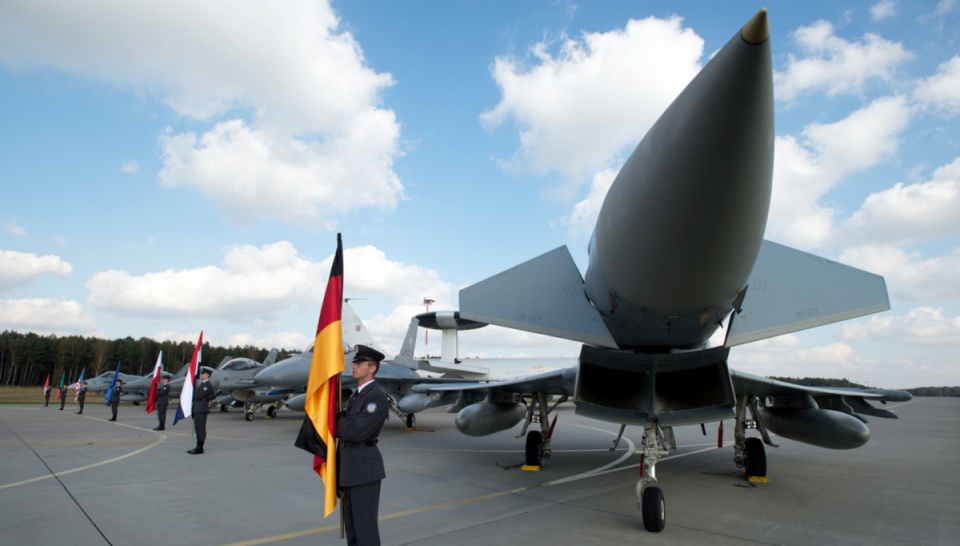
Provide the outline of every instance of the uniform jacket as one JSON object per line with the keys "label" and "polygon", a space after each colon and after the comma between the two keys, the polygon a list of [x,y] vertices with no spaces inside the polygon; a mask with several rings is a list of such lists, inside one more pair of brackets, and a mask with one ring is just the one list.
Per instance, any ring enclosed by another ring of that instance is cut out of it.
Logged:
{"label": "uniform jacket", "polygon": [[389,403],[384,390],[374,381],[359,393],[348,400],[345,410],[338,414],[336,433],[343,440],[339,468],[340,475],[339,480],[340,486],[349,487],[376,482],[385,478],[385,472],[382,454],[376,445],[350,445],[356,443],[371,442],[377,439],[388,415]]}
{"label": "uniform jacket", "polygon": [[208,379],[207,381],[202,381],[198,387],[194,391],[194,395],[192,413],[209,413],[209,404],[216,396],[216,394]]}
{"label": "uniform jacket", "polygon": [[86,386],[82,386],[79,390],[77,394],[77,397],[78,401],[85,401],[85,397],[87,392],[87,388]]}
{"label": "uniform jacket", "polygon": [[168,406],[169,400],[170,387],[169,384],[162,384],[157,386],[156,404],[160,407],[164,408]]}
{"label": "uniform jacket", "polygon": [[123,391],[122,384],[119,383],[114,386],[114,389],[112,393],[110,402],[111,406],[118,406],[120,402],[121,396]]}

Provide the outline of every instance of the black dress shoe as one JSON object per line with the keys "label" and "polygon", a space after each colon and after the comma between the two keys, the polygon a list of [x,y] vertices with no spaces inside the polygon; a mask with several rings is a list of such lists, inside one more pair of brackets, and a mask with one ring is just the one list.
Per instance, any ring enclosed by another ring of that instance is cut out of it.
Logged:
{"label": "black dress shoe", "polygon": [[187,453],[192,454],[203,454],[204,452],[202,448],[193,448],[195,449],[188,450]]}
{"label": "black dress shoe", "polygon": [[111,418],[109,419],[107,420],[109,421],[116,421],[116,418]]}
{"label": "black dress shoe", "polygon": [[75,412],[78,414],[82,414],[82,411],[77,411],[79,412]]}
{"label": "black dress shoe", "polygon": [[153,428],[154,431],[164,430],[162,428],[158,426],[158,427]]}

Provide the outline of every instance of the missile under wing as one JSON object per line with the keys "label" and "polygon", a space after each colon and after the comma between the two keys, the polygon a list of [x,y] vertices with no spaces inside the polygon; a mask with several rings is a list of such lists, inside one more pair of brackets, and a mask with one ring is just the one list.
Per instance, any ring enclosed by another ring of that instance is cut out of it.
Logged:
{"label": "missile under wing", "polygon": [[[656,483],[655,464],[670,449],[671,426],[736,418],[735,462],[753,472],[765,467],[764,443],[772,445],[762,423],[805,441],[830,447],[853,447],[867,441],[865,429],[844,395],[771,385],[771,381],[731,372],[727,364],[731,346],[888,309],[887,291],[882,277],[763,240],[771,195],[774,146],[773,81],[767,13],[762,9],[720,50],[662,114],[626,161],[605,196],[591,239],[587,272],[582,277],[566,247],[560,247],[460,291],[460,309],[462,318],[583,342],[577,367],[484,388],[491,397],[467,410],[477,419],[495,420],[517,409],[503,401],[504,392],[530,396],[529,425],[538,406],[541,428],[548,424],[546,395],[566,382],[580,414],[612,422],[644,426],[643,474],[636,488],[647,530],[663,530],[666,503]],[[528,453],[549,454],[549,434],[533,431],[527,440]],[[744,436],[748,410],[758,424],[764,441]],[[707,346],[714,333],[727,325],[725,345]],[[876,393],[862,395],[862,399],[887,400]],[[777,396],[765,399],[764,390],[776,390]]]}

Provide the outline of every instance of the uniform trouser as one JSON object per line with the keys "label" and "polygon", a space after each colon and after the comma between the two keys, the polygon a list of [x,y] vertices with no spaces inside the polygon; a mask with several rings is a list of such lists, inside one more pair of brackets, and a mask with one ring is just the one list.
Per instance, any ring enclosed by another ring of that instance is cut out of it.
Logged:
{"label": "uniform trouser", "polygon": [[368,484],[343,488],[343,509],[346,539],[349,546],[380,546],[380,538],[378,526],[378,512],[381,481]]}
{"label": "uniform trouser", "polygon": [[118,408],[119,404],[118,403],[116,404],[111,404],[112,417],[115,421],[116,420],[118,412]]}
{"label": "uniform trouser", "polygon": [[66,396],[62,396],[60,400],[60,410],[63,410],[65,405],[66,400]]}
{"label": "uniform trouser", "polygon": [[197,445],[201,447],[205,441],[206,433],[206,424],[208,413],[194,413],[193,415]]}
{"label": "uniform trouser", "polygon": [[166,416],[167,410],[167,404],[162,406],[158,406],[158,414],[159,426],[165,427]]}
{"label": "uniform trouser", "polygon": [[80,400],[78,399],[79,408],[79,412],[82,413],[84,406],[85,401],[84,400]]}

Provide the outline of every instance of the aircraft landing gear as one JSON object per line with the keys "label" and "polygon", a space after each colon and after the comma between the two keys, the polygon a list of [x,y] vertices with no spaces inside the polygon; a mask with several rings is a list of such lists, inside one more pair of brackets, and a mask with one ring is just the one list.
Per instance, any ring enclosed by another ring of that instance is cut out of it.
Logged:
{"label": "aircraft landing gear", "polygon": [[249,422],[249,421],[253,421],[254,417],[254,412],[250,411],[246,412],[245,413],[245,420]]}
{"label": "aircraft landing gear", "polygon": [[407,413],[405,420],[405,428],[408,430],[414,430],[416,427],[416,415],[413,413]]}
{"label": "aircraft landing gear", "polygon": [[[548,395],[544,392],[535,393],[528,408],[524,425],[518,438],[526,435],[524,470],[539,470],[542,466],[545,459],[549,459],[552,453],[551,442],[553,427],[556,421],[548,427],[549,419],[549,413],[568,398],[565,394],[552,406],[548,406]],[[540,431],[527,431],[530,424],[535,422],[540,424]]]}
{"label": "aircraft landing gear", "polygon": [[274,405],[268,406],[266,414],[269,418],[273,418],[276,417],[277,411],[277,407]]}
{"label": "aircraft landing gear", "polygon": [[[747,478],[755,477],[766,478],[767,468],[764,443],[776,447],[778,446],[772,443],[766,430],[757,418],[756,398],[740,395],[737,399],[737,405],[734,431],[735,443],[735,450],[734,461],[738,468],[743,468]],[[756,426],[762,438],[746,437],[747,421],[746,416],[748,407],[753,417],[751,424]]]}
{"label": "aircraft landing gear", "polygon": [[[655,465],[662,456],[669,453],[668,441],[656,420],[647,422],[644,426],[643,452],[641,461],[642,475],[636,486],[636,492],[644,526],[647,531],[654,532],[661,532],[665,526],[665,500],[662,490],[656,486],[657,480],[655,472]],[[672,441],[672,429],[670,429],[670,436]]]}

